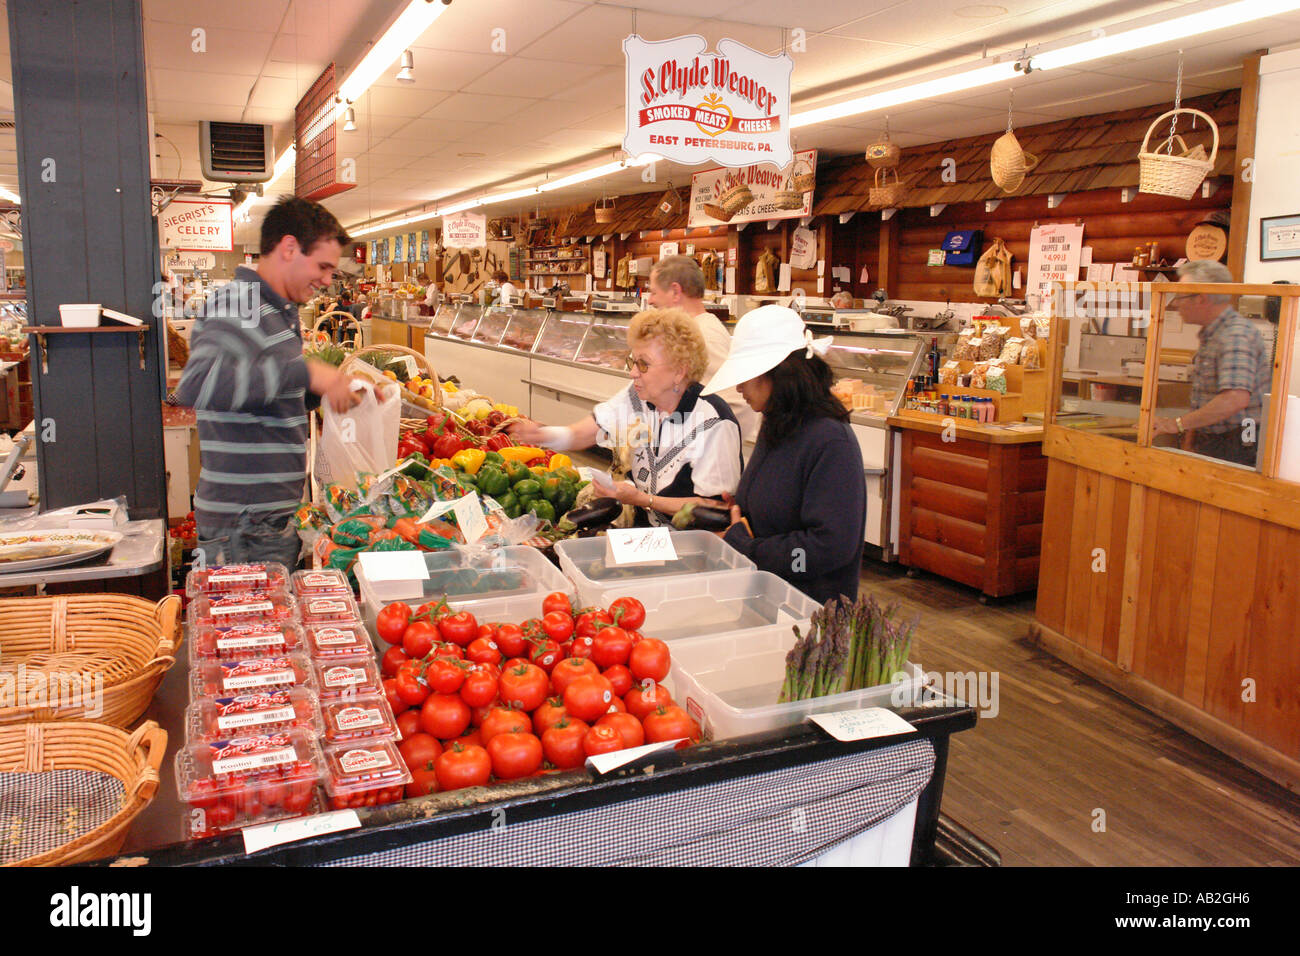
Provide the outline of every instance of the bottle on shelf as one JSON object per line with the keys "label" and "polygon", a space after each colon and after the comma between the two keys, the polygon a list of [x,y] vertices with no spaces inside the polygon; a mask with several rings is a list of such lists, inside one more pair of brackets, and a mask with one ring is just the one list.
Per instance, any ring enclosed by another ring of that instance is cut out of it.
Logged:
{"label": "bottle on shelf", "polygon": [[931,347],[929,354],[929,373],[933,381],[938,381],[940,366],[940,355],[937,337],[933,337]]}

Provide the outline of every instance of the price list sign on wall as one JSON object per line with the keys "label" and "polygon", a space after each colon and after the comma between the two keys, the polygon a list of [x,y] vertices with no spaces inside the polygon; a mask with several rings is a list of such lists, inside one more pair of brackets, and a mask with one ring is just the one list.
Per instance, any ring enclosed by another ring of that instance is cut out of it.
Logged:
{"label": "price list sign on wall", "polygon": [[1033,229],[1031,233],[1028,269],[1027,291],[1035,292],[1050,288],[1053,283],[1078,280],[1081,265],[1083,230],[1082,224],[1048,224]]}

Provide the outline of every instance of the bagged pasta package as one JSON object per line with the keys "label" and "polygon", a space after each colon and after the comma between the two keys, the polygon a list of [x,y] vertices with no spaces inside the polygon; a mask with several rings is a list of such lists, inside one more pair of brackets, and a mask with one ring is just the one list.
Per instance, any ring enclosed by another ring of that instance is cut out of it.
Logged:
{"label": "bagged pasta package", "polygon": [[1000,366],[990,364],[985,375],[985,383],[983,387],[989,390],[1001,393],[1006,395],[1007,389],[1006,370]]}
{"label": "bagged pasta package", "polygon": [[996,327],[988,327],[984,331],[979,350],[979,360],[983,361],[998,358],[1009,335],[1010,329],[1004,325]]}
{"label": "bagged pasta package", "polygon": [[986,387],[987,374],[990,366],[988,362],[977,362],[973,367],[970,374],[970,387],[982,389]]}
{"label": "bagged pasta package", "polygon": [[954,351],[954,359],[958,361],[966,361],[973,362],[979,360],[982,346],[982,338],[978,337],[971,337],[963,345],[960,341]]}
{"label": "bagged pasta package", "polygon": [[1003,364],[1015,365],[1021,363],[1021,357],[1026,344],[1025,340],[1020,337],[1012,337],[1007,339],[998,358]]}
{"label": "bagged pasta package", "polygon": [[1019,323],[1021,335],[1024,339],[1036,339],[1038,336],[1038,328],[1032,316],[1025,316],[1020,318]]}
{"label": "bagged pasta package", "polygon": [[957,361],[948,361],[939,369],[939,380],[940,384],[949,385],[956,385],[960,372],[960,367]]}

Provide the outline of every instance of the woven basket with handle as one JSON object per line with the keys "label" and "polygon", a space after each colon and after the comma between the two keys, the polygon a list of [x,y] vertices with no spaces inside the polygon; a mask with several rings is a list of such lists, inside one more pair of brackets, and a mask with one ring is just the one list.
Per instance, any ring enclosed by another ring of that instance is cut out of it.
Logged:
{"label": "woven basket with handle", "polygon": [[782,210],[789,210],[802,209],[804,202],[804,192],[798,190],[794,187],[791,179],[786,179],[785,188],[776,192],[773,198],[776,208]]}
{"label": "woven basket with handle", "polygon": [[[29,821],[19,820],[16,840],[56,848],[5,863],[9,866],[48,866],[78,863],[113,855],[121,850],[131,822],[154,799],[160,780],[160,767],[166,750],[167,734],[153,721],[147,721],[131,734],[119,728],[96,722],[67,722],[37,723],[0,727],[0,774],[42,775],[61,770],[79,770],[111,775],[125,787],[121,803],[106,821],[89,831],[59,843],[75,825],[60,825],[56,832],[31,833]],[[9,821],[16,815],[0,802],[0,818]],[[75,820],[70,813],[68,824]]]}
{"label": "woven basket with handle", "polygon": [[[815,169],[806,159],[797,158],[792,166],[792,188],[799,193],[805,193],[811,191],[815,188],[816,180]],[[804,166],[806,171],[800,171],[800,165]]]}
{"label": "woven basket with handle", "polygon": [[890,140],[888,130],[882,134],[881,140],[872,143],[866,148],[865,155],[866,160],[873,169],[885,169],[897,167],[902,152],[899,147]]}
{"label": "woven basket with handle", "polygon": [[[875,181],[869,192],[869,203],[874,206],[891,207],[898,204],[907,191],[906,183],[900,179],[896,169],[890,168],[878,168],[875,173]],[[892,172],[894,179],[892,183],[888,181],[888,176]]]}
{"label": "woven basket with handle", "polygon": [[754,201],[754,195],[749,186],[743,183],[737,183],[722,193],[718,200],[718,205],[733,216]]}
{"label": "woven basket with handle", "polygon": [[607,224],[613,222],[615,218],[615,202],[611,199],[602,199],[596,203],[593,209],[594,216],[596,223]]}
{"label": "woven basket with handle", "polygon": [[[1219,145],[1219,131],[1213,118],[1201,111],[1189,108],[1181,108],[1169,111],[1156,118],[1148,129],[1139,152],[1139,192],[1191,199],[1205,177],[1214,169]],[[1181,136],[1172,135],[1153,150],[1147,150],[1153,132],[1164,120],[1173,118],[1181,113],[1188,113],[1204,119],[1213,134],[1213,143],[1210,155],[1205,158],[1203,146],[1189,151]],[[1175,155],[1174,139],[1179,153]]]}
{"label": "woven basket with handle", "polygon": [[1014,192],[1022,185],[1026,174],[1037,166],[1040,160],[1022,149],[1014,133],[1010,129],[993,143],[990,156],[991,179],[1005,192]]}
{"label": "woven basket with handle", "polygon": [[[137,597],[115,594],[86,594],[49,597],[0,599],[0,683],[12,686],[18,698],[0,707],[0,725],[34,721],[75,721],[89,718],[124,727],[130,725],[147,709],[165,672],[172,666],[181,641],[179,597],[173,595],[155,603]],[[38,682],[47,692],[37,697]]]}
{"label": "woven basket with handle", "polygon": [[346,373],[359,374],[375,382],[387,381],[381,371],[369,363],[361,361],[365,356],[394,353],[411,356],[433,382],[433,399],[427,399],[421,396],[417,396],[405,389],[402,390],[403,416],[412,417],[421,412],[415,412],[410,416],[405,415],[408,406],[421,410],[423,414],[440,409],[443,404],[443,393],[440,379],[424,354],[404,346],[392,344],[385,344],[361,349],[348,356],[340,366],[340,371]]}

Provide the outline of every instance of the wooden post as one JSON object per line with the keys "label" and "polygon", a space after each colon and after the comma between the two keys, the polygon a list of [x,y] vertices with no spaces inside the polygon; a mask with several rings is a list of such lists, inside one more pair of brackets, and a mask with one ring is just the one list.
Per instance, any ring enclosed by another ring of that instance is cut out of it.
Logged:
{"label": "wooden post", "polygon": [[1228,242],[1228,267],[1235,281],[1244,281],[1244,268],[1250,218],[1249,214],[1253,182],[1241,178],[1242,159],[1254,159],[1255,152],[1260,75],[1261,51],[1244,59],[1235,156],[1236,167],[1233,171],[1233,185]]}
{"label": "wooden post", "polygon": [[[889,219],[881,221],[879,237],[879,263],[877,288],[885,289],[887,294],[895,293],[899,280],[899,248],[901,241],[901,218],[907,210],[901,210]],[[867,294],[869,298],[871,290],[868,290]]]}

